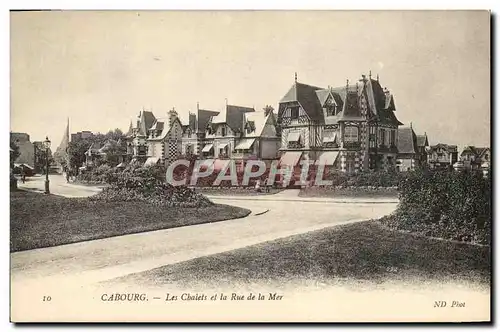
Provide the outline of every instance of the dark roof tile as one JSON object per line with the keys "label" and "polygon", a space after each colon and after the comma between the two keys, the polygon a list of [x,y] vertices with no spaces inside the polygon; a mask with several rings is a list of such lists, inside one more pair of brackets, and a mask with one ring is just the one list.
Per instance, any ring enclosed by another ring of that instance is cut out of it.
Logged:
{"label": "dark roof tile", "polygon": [[398,129],[398,140],[397,145],[398,153],[403,154],[414,154],[417,152],[416,149],[417,144],[416,143],[417,139],[415,134],[412,128],[410,127],[403,127]]}

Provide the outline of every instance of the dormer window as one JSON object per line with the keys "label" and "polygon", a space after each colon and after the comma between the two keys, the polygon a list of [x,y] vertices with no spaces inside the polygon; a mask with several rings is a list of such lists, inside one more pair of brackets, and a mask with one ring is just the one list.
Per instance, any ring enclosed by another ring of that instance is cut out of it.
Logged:
{"label": "dormer window", "polygon": [[299,106],[293,106],[289,108],[290,110],[290,117],[293,119],[297,119],[299,116]]}
{"label": "dormer window", "polygon": [[325,107],[327,116],[334,116],[338,114],[339,112],[339,110],[337,104],[331,99],[330,99],[326,102]]}
{"label": "dormer window", "polygon": [[222,126],[221,131],[221,136],[224,137],[226,136],[226,130],[225,126]]}

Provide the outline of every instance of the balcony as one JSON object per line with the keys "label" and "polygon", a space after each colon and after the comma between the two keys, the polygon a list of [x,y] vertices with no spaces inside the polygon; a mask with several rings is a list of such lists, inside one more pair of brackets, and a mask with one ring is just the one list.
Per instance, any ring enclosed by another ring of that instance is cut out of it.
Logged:
{"label": "balcony", "polygon": [[348,149],[360,149],[361,147],[361,143],[359,142],[344,142],[343,147],[343,148]]}

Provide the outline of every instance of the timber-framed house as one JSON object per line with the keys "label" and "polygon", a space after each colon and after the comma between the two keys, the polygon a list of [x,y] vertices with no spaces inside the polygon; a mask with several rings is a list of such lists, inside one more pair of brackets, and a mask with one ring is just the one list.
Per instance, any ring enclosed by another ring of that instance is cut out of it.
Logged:
{"label": "timber-framed house", "polygon": [[398,121],[394,113],[396,109],[393,96],[388,90],[381,87],[378,79],[371,79],[371,73],[367,79],[365,75],[357,82],[351,85],[348,80],[345,86],[333,88],[322,88],[297,82],[296,77],[294,84],[280,101],[278,111],[278,123],[281,133],[281,162],[287,164],[295,166],[300,160],[319,160],[327,165],[331,165],[344,172],[354,172],[371,169],[386,169],[396,165],[398,128],[402,123]]}

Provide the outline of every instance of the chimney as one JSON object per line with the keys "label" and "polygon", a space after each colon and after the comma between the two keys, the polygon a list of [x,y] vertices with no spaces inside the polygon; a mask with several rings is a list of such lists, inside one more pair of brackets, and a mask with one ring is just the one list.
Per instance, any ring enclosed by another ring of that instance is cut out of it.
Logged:
{"label": "chimney", "polygon": [[168,119],[169,125],[170,127],[178,116],[178,113],[176,112],[174,106],[168,113]]}
{"label": "chimney", "polygon": [[190,113],[189,114],[189,126],[192,130],[196,129],[196,114]]}

